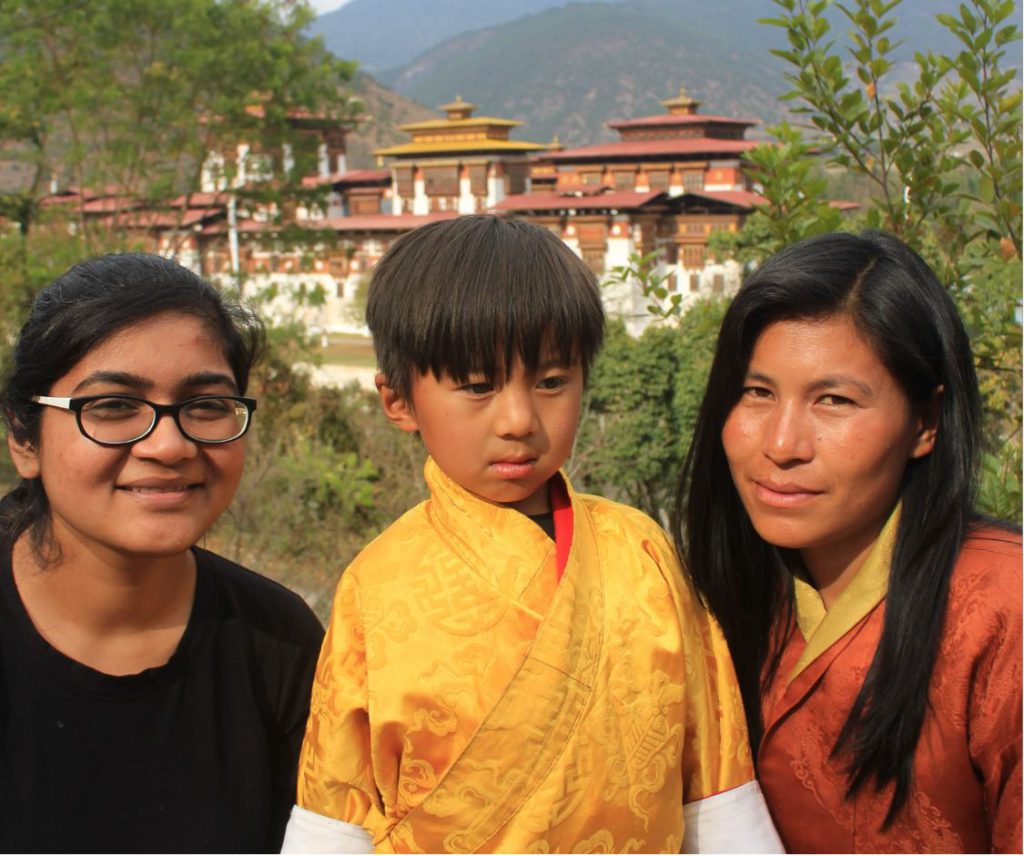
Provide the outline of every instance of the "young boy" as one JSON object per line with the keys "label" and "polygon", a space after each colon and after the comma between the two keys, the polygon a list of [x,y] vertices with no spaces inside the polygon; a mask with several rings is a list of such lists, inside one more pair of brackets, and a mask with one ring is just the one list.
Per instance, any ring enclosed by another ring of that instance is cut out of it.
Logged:
{"label": "young boy", "polygon": [[380,369],[376,382],[385,414],[399,429],[419,433],[430,456],[424,471],[432,496],[403,516],[356,557],[340,582],[316,677],[286,849],[297,852],[603,852],[780,849],[753,776],[740,699],[725,642],[687,584],[662,530],[641,513],[601,498],[574,493],[560,468],[572,451],[586,375],[602,339],[604,318],[593,274],[555,235],[533,224],[489,216],[469,216],[427,225],[399,239],[375,268],[367,311]]}

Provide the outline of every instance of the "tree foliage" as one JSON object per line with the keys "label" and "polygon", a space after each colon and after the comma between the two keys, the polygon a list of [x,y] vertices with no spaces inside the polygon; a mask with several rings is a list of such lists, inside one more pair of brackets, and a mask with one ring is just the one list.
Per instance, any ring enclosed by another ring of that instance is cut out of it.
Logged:
{"label": "tree foliage", "polygon": [[[297,113],[347,121],[357,105],[343,90],[354,66],[338,60],[302,34],[313,15],[307,4],[288,0],[49,0],[0,0],[0,150],[5,161],[18,163],[20,180],[0,193],[0,217],[16,224],[13,250],[3,254],[19,264],[4,270],[5,286],[32,291],[39,281],[33,268],[44,255],[33,242],[35,230],[62,214],[59,207],[40,208],[53,178],[80,189],[88,188],[108,194],[111,203],[107,218],[88,217],[79,209],[65,211],[79,255],[129,248],[135,240],[123,229],[123,214],[138,204],[155,205],[199,189],[203,163],[211,152],[233,153],[243,143],[259,156],[257,176],[276,175],[275,189],[299,190],[280,167],[286,143],[296,162],[293,179],[313,162],[313,139],[296,131],[293,120]],[[171,210],[184,217],[184,205]]]}
{"label": "tree foliage", "polygon": [[299,323],[281,318],[268,329],[268,355],[252,376],[250,393],[261,402],[248,443],[245,474],[229,512],[222,517],[209,537],[210,546],[229,558],[277,577],[301,593],[326,620],[331,594],[342,572],[361,547],[423,496],[421,472],[425,454],[418,439],[393,429],[381,413],[376,396],[354,385],[341,389],[314,385],[308,368],[316,359],[312,340]]}
{"label": "tree foliage", "polygon": [[831,0],[774,0],[778,13],[763,22],[784,30],[789,44],[775,52],[787,65],[793,111],[806,120],[805,138],[785,124],[776,129],[777,145],[758,149],[750,157],[768,202],[756,210],[738,236],[717,237],[715,247],[747,261],[755,261],[791,242],[836,225],[835,215],[826,212],[822,184],[814,178],[812,150],[831,168],[845,169],[867,181],[873,190],[865,211],[845,224],[847,228],[882,228],[901,237],[930,263],[956,299],[971,333],[985,408],[986,453],[993,459],[983,468],[982,508],[1020,518],[1020,477],[1011,462],[1021,460],[1021,329],[1016,314],[1020,299],[1021,265],[1022,129],[1021,92],[1015,69],[1005,63],[1007,49],[1021,49],[1014,0],[972,0],[960,4],[957,15],[936,16],[963,48],[953,56],[928,51],[915,53],[915,79],[893,83],[895,34],[901,0],[854,0],[835,4],[848,23],[848,48],[841,49],[825,13]]}
{"label": "tree foliage", "polygon": [[574,479],[588,489],[630,504],[666,523],[699,406],[726,302],[708,299],[694,303],[686,313],[670,324],[651,324],[639,338],[630,337],[621,322],[610,322],[606,337],[606,343],[594,367],[569,472]]}

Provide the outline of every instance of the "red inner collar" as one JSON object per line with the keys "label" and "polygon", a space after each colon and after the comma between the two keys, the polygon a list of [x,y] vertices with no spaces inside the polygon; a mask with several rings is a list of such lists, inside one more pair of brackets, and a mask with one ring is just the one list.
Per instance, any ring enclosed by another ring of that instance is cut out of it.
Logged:
{"label": "red inner collar", "polygon": [[556,571],[558,581],[562,578],[572,544],[574,524],[570,499],[564,481],[560,476],[550,480],[550,496],[555,534],[556,556]]}

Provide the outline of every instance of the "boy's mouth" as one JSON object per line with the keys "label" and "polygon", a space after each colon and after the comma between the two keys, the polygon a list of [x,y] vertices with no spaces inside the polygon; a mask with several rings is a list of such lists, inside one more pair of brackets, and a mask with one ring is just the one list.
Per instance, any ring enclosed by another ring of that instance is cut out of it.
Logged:
{"label": "boy's mouth", "polygon": [[523,478],[529,475],[532,471],[536,463],[536,458],[517,457],[492,462],[490,466],[494,472],[502,478],[511,479]]}

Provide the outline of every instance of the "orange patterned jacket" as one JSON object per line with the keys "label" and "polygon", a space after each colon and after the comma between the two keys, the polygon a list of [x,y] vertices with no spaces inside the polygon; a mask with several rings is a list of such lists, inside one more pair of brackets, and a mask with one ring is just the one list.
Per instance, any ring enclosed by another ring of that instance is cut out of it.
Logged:
{"label": "orange patterned jacket", "polygon": [[827,613],[813,588],[797,581],[796,616],[778,672],[764,702],[765,736],[759,751],[759,779],[781,839],[789,852],[1021,852],[1021,723],[1022,611],[1021,541],[1019,535],[988,528],[972,535],[966,543],[952,575],[945,631],[931,683],[929,709],[914,758],[911,788],[907,804],[888,829],[881,829],[892,796],[892,785],[878,792],[870,783],[847,800],[846,756],[830,757],[833,746],[865,676],[880,637],[895,523],[895,513],[859,573]]}

